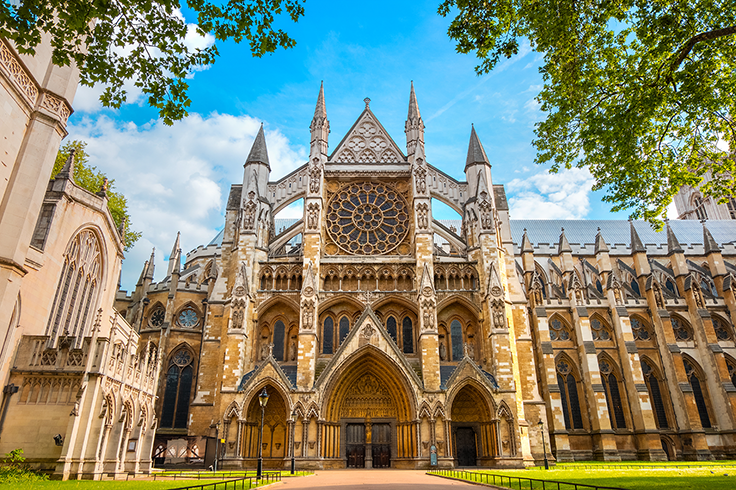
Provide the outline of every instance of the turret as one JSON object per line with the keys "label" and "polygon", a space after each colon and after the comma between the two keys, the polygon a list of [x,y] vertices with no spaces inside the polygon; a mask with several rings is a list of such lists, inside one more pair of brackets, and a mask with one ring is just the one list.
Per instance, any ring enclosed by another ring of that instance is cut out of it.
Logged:
{"label": "turret", "polygon": [[709,269],[714,277],[725,276],[727,273],[719,246],[706,226],[705,220],[704,222],[703,220],[704,252],[707,258]]}
{"label": "turret", "polygon": [[255,192],[254,197],[259,196],[266,191],[270,172],[270,167],[263,125],[262,123],[244,165],[243,194],[243,200],[249,198],[250,191]]}
{"label": "turret", "polygon": [[310,162],[315,158],[322,158],[326,159],[328,151],[328,137],[330,130],[329,122],[327,119],[323,82],[321,84],[313,119],[310,125],[311,136],[310,151]]}
{"label": "turret", "polygon": [[572,255],[572,250],[568,240],[565,234],[564,228],[562,228],[558,244],[558,255],[560,258],[562,271],[566,273],[573,271],[574,265]]}
{"label": "turret", "polygon": [[422,148],[422,154],[423,156],[424,136],[424,124],[421,117],[412,80],[411,85],[409,106],[407,119],[405,123],[405,130],[407,141],[407,155],[410,156],[416,152],[418,146]]}
{"label": "turret", "polygon": [[595,240],[595,249],[594,251],[599,271],[603,273],[611,272],[612,268],[609,253],[609,249],[604,239],[603,239],[600,227],[599,226]]}
{"label": "turret", "polygon": [[647,257],[646,248],[643,244],[637,232],[633,221],[630,219],[631,251],[633,256],[635,269],[638,276],[646,275],[650,274],[651,270]]}
{"label": "turret", "polygon": [[472,124],[471,126],[471,132],[465,167],[466,180],[469,185],[469,195],[472,196],[476,194],[477,188],[478,176],[482,171],[485,175],[485,182],[489,189],[492,188],[491,167],[489,160]]}
{"label": "turret", "polygon": [[669,220],[667,220],[666,223],[667,243],[668,249],[668,256],[671,261],[671,267],[676,277],[688,275],[690,271],[684,255],[684,251],[681,246],[670,225]]}
{"label": "turret", "polygon": [[180,248],[180,232],[177,232],[177,236],[171,253],[169,257],[169,261],[167,273],[167,277],[172,275],[172,273],[177,266],[177,262],[180,262],[181,257],[179,252]]}

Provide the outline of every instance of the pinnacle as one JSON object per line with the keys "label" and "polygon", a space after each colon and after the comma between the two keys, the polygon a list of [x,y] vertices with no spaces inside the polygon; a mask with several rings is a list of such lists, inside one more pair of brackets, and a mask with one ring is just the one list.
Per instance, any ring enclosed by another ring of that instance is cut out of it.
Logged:
{"label": "pinnacle", "polygon": [[416,97],[414,88],[413,81],[411,82],[410,99],[409,104],[408,115],[407,120],[411,122],[416,122],[421,117]]}
{"label": "pinnacle", "polygon": [[596,236],[595,243],[595,253],[597,254],[601,252],[608,252],[609,250],[605,241],[602,236],[600,228],[598,228],[598,232]]}
{"label": "pinnacle", "polygon": [[326,113],[326,107],[324,95],[324,84],[322,80],[320,87],[317,104],[316,105],[313,119],[317,120],[321,118],[326,118],[327,114]]}
{"label": "pinnacle", "polygon": [[74,162],[76,150],[73,148],[71,148],[68,157],[60,172],[57,174],[56,178],[64,178],[69,180],[74,181]]}
{"label": "pinnacle", "polygon": [[561,234],[559,238],[558,249],[558,254],[567,253],[571,253],[572,251],[571,247],[568,240],[565,235],[564,228],[561,229]]}
{"label": "pinnacle", "polygon": [[534,251],[533,247],[528,237],[526,228],[525,227],[522,239],[521,249],[521,253],[533,253]]}
{"label": "pinnacle", "polygon": [[703,222],[704,248],[705,248],[704,253],[707,255],[713,253],[719,253],[720,249],[717,243],[714,239],[712,235],[706,226],[705,220]]}
{"label": "pinnacle", "polygon": [[646,252],[646,249],[641,240],[635,228],[632,220],[630,220],[631,244],[632,254],[635,253]]}
{"label": "pinnacle", "polygon": [[253,163],[258,163],[265,164],[270,172],[270,168],[263,124],[261,122],[261,126],[248,156],[246,160],[245,165]]}
{"label": "pinnacle", "polygon": [[683,250],[668,221],[667,221],[666,225],[667,237],[668,251],[668,255],[676,253],[683,253]]}
{"label": "pinnacle", "polygon": [[466,162],[466,168],[471,165],[478,163],[490,164],[487,156],[473,126],[471,124],[471,132],[468,151]]}

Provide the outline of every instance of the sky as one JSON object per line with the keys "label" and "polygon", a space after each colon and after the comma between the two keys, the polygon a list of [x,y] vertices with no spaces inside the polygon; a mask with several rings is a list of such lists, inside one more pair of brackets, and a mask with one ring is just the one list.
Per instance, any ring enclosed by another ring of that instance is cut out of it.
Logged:
{"label": "sky", "polygon": [[[98,100],[102,87],[78,88],[66,140],[86,140],[91,163],[115,182],[115,189],[126,195],[133,229],[144,234],[123,260],[122,288],[132,291],[152,248],[156,247],[156,280],[164,279],[167,259],[179,230],[183,253],[208,243],[224,225],[225,203],[231,183],[242,183],[243,165],[260,124],[264,125],[273,181],[307,162],[311,122],[321,80],[324,84],[331,152],[363,111],[365,97],[371,98],[370,108],[402,150],[406,148],[404,125],[407,115],[410,84],[413,80],[425,130],[425,152],[429,163],[457,179],[464,180],[463,172],[472,122],[490,160],[494,184],[505,184],[512,219],[626,219],[626,213],[611,214],[610,205],[601,202],[602,192],[591,192],[593,180],[586,170],[574,169],[550,175],[545,167],[534,164],[533,127],[544,116],[535,98],[543,83],[538,68],[542,56],[523,43],[518,56],[502,61],[492,73],[480,77],[475,74],[476,57],[457,53],[446,32],[451,19],[436,14],[439,0],[404,2],[377,0],[369,3],[306,1],[304,17],[295,24],[285,18],[276,22],[296,40],[296,47],[253,59],[247,44],[217,43],[221,55],[214,65],[194,73],[189,81],[192,104],[187,118],[166,127],[131,84],[129,102],[117,110],[102,108]],[[213,42],[212,36],[199,36],[190,28],[189,47],[203,47]],[[301,217],[301,210],[289,207],[276,217]],[[442,210],[440,219],[460,218]]]}

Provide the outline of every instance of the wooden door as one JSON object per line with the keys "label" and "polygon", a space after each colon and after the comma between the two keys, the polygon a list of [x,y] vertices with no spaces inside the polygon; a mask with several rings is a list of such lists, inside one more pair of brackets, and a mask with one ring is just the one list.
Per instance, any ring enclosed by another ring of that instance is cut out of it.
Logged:
{"label": "wooden door", "polygon": [[391,428],[390,424],[373,424],[372,441],[372,466],[375,468],[389,468],[391,465],[390,451],[391,443]]}
{"label": "wooden door", "polygon": [[347,466],[351,468],[365,468],[365,428],[364,424],[348,424],[346,428],[346,444]]}
{"label": "wooden door", "polygon": [[477,457],[476,448],[475,431],[470,427],[459,427],[456,432],[456,454],[459,467],[477,466]]}

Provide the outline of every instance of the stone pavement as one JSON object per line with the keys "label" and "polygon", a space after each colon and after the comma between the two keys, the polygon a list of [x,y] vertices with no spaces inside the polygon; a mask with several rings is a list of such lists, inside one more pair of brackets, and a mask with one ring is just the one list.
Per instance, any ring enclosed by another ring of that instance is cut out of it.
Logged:
{"label": "stone pavement", "polygon": [[379,470],[347,469],[345,470],[317,470],[313,476],[309,476],[283,479],[283,487],[277,484],[274,490],[282,488],[290,490],[295,489],[344,489],[359,488],[363,490],[405,490],[416,489],[420,487],[424,490],[441,490],[451,488],[460,490],[480,487],[471,484],[428,475],[422,470],[401,470],[383,469]]}

